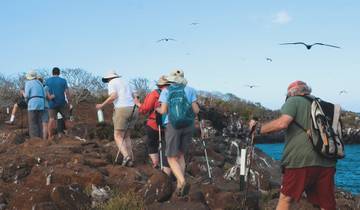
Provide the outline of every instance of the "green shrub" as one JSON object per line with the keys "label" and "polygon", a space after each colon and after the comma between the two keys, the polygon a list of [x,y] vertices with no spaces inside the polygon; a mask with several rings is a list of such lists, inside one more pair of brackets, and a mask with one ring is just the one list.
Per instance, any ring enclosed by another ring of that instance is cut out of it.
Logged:
{"label": "green shrub", "polygon": [[107,202],[101,205],[98,209],[99,210],[143,210],[145,206],[144,205],[143,199],[134,192],[133,191],[129,191],[129,192],[116,195]]}

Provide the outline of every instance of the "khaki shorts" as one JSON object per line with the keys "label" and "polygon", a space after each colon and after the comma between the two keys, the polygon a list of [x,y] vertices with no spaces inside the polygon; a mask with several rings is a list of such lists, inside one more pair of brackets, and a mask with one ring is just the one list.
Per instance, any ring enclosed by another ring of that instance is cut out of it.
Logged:
{"label": "khaki shorts", "polygon": [[55,120],[57,119],[57,115],[59,112],[62,116],[64,120],[69,120],[70,115],[69,114],[69,110],[67,105],[66,105],[62,107],[53,108],[49,108],[49,118],[51,119],[55,119]]}
{"label": "khaki shorts", "polygon": [[132,129],[134,128],[136,120],[138,116],[136,109],[133,114],[133,107],[131,106],[129,107],[114,108],[113,117],[114,130],[126,130],[127,128]]}

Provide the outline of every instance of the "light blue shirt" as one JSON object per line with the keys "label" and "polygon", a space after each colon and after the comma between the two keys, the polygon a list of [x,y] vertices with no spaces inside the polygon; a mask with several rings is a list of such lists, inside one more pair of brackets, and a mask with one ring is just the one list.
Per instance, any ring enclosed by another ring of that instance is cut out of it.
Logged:
{"label": "light blue shirt", "polygon": [[[185,94],[189,102],[192,103],[196,101],[197,99],[197,97],[196,90],[191,87],[187,86],[186,85],[184,89],[185,93]],[[166,89],[162,90],[160,95],[159,100],[162,104],[163,103],[167,104],[168,100],[168,98],[169,92],[167,87]],[[163,114],[166,115],[164,122],[164,124],[167,124],[168,122],[168,116],[167,114]]]}
{"label": "light blue shirt", "polygon": [[28,101],[28,109],[29,111],[36,110],[44,110],[45,106],[45,92],[42,84],[39,80],[33,79],[35,80],[30,80],[26,81],[25,86],[25,92],[24,90],[26,100]]}

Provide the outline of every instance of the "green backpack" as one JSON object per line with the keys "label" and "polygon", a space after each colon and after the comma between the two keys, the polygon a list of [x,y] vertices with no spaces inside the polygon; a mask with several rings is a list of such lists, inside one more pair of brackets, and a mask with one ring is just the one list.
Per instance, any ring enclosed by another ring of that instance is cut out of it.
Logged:
{"label": "green backpack", "polygon": [[182,128],[184,128],[193,124],[194,122],[195,115],[192,109],[192,105],[191,104],[188,100],[187,98],[184,90],[185,86],[180,84],[173,84],[168,87],[169,94],[168,95],[168,114],[169,120],[172,126],[177,129]]}

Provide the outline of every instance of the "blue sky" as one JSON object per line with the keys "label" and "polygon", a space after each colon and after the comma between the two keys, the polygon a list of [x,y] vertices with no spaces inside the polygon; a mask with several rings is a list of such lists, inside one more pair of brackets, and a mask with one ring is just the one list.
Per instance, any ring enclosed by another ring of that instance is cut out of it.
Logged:
{"label": "blue sky", "polygon": [[[284,100],[288,83],[298,79],[306,81],[313,89],[314,94],[324,99],[339,103],[346,109],[360,112],[360,100],[358,88],[360,61],[358,49],[360,49],[360,2],[355,0],[332,1],[326,0],[311,1],[267,0],[242,1],[238,0],[123,0],[119,1],[71,0],[54,1],[36,0],[1,0],[0,5],[0,73],[10,75],[36,68],[49,69],[54,66],[65,68],[82,68],[100,76],[111,69],[115,69],[126,78],[144,77],[154,80],[176,68],[183,69],[190,85],[198,89],[233,93],[244,99],[260,103],[270,109],[279,109]],[[306,50],[304,46],[280,46],[279,43],[292,41],[321,42],[342,46],[342,49],[329,48],[316,46],[311,50]],[[155,42],[164,37],[175,38],[175,42]],[[244,85],[255,84],[260,86],[252,89]],[[338,95],[342,89],[348,90],[348,94]],[[267,62],[265,57],[271,57],[274,62]],[[193,22],[199,22],[197,26],[189,25]]]}

